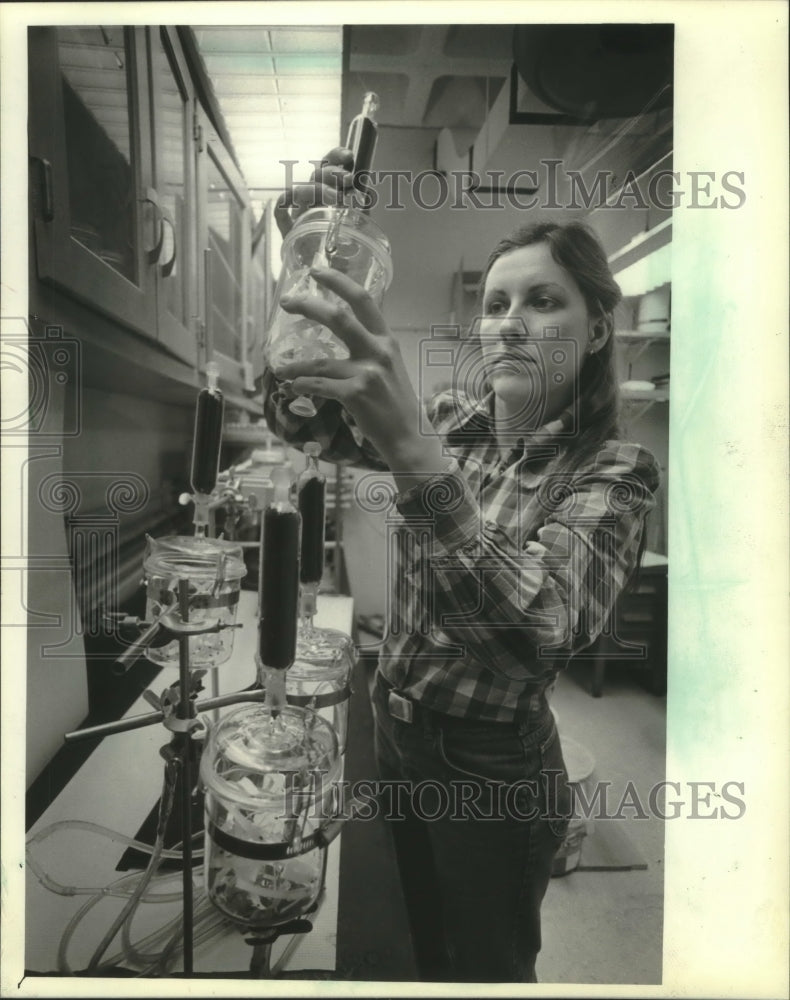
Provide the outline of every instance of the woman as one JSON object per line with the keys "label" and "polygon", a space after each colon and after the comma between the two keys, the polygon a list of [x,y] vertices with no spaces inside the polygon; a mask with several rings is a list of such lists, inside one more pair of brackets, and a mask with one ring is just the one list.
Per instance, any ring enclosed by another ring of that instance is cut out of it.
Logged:
{"label": "woman", "polygon": [[[527,226],[495,247],[483,276],[482,316],[459,366],[457,385],[434,398],[428,413],[434,433],[425,434],[421,408],[387,323],[365,292],[342,274],[324,269],[313,272],[318,285],[335,293],[341,305],[314,296],[285,299],[282,308],[326,324],[350,349],[349,359],[294,363],[281,373],[286,391],[328,400],[310,422],[293,416],[281,404],[283,389],[270,375],[267,414],[272,430],[295,444],[318,439],[326,459],[387,468],[394,478],[399,521],[385,634],[374,692],[377,761],[381,782],[406,783],[412,794],[399,796],[391,823],[421,980],[533,982],[540,940],[540,906],[550,878],[552,859],[568,827],[570,795],[556,727],[545,696],[558,671],[601,633],[616,597],[638,565],[645,524],[658,482],[657,463],[643,448],[617,440],[617,384],[613,364],[613,311],[621,296],[598,240],[582,224]],[[348,181],[340,155],[316,181],[342,191]]]}

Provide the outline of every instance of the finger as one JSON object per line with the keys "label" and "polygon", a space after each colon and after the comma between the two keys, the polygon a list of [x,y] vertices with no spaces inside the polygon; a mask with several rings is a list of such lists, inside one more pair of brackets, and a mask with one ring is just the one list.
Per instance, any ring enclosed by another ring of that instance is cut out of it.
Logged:
{"label": "finger", "polygon": [[347,307],[340,303],[332,302],[314,295],[294,295],[280,297],[280,306],[287,313],[298,313],[330,329],[348,348],[352,358],[371,358],[377,355],[376,337],[367,331]]}
{"label": "finger", "polygon": [[329,289],[348,304],[354,315],[364,327],[374,335],[384,335],[389,332],[384,318],[369,293],[355,281],[340,271],[330,268],[312,267],[310,271],[311,276],[322,287]]}
{"label": "finger", "polygon": [[350,358],[346,359],[326,358],[318,358],[314,359],[295,361],[278,367],[278,379],[291,380],[304,376],[318,376],[337,379],[353,377],[358,371],[359,361]]}
{"label": "finger", "polygon": [[337,165],[348,171],[353,170],[353,151],[346,147],[338,146],[329,151],[322,160],[329,165]]}
{"label": "finger", "polygon": [[356,383],[354,379],[335,379],[312,376],[310,377],[301,377],[293,381],[290,388],[291,393],[297,395],[307,395],[336,400],[343,404],[356,389]]}
{"label": "finger", "polygon": [[339,205],[343,203],[343,189],[333,184],[324,184],[316,183],[295,185],[291,190],[292,203],[298,210],[302,211],[325,205]]}
{"label": "finger", "polygon": [[314,183],[319,183],[326,186],[346,191],[351,188],[353,180],[353,174],[342,167],[338,165],[326,165],[322,163],[319,169],[313,171],[311,179]]}
{"label": "finger", "polygon": [[343,204],[345,190],[344,186],[339,187],[335,184],[327,185],[317,183],[313,184],[300,184],[282,193],[275,204],[274,213],[275,221],[282,236],[286,236],[297,218],[306,211],[324,205],[334,206]]}

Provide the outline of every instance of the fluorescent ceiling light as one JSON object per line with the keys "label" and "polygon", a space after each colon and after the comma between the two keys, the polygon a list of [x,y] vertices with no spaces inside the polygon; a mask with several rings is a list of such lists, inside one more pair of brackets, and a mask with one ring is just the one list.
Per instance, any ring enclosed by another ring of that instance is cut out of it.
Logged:
{"label": "fluorescent ceiling light", "polygon": [[197,27],[193,29],[247,185],[254,192],[283,190],[287,175],[282,160],[299,161],[292,171],[294,181],[307,181],[313,168],[309,161],[318,158],[340,142],[342,51],[342,27],[258,26],[245,27]]}

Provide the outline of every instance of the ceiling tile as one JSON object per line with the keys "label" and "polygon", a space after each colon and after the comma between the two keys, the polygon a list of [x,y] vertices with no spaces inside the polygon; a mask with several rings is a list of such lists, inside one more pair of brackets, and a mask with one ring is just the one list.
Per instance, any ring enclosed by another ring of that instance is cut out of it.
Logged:
{"label": "ceiling tile", "polygon": [[306,76],[334,74],[340,75],[342,71],[342,58],[340,53],[325,53],[307,52],[303,53],[276,54],[274,60],[277,75],[293,75]]}
{"label": "ceiling tile", "polygon": [[233,76],[253,74],[272,75],[274,71],[274,62],[270,53],[256,52],[237,52],[239,53],[205,54],[204,59],[209,74],[212,78],[226,76]]}
{"label": "ceiling tile", "polygon": [[275,29],[271,30],[272,40],[272,47],[275,52],[323,52],[340,54],[342,49],[342,30],[337,27],[329,27],[325,29],[289,27],[285,29]]}
{"label": "ceiling tile", "polygon": [[267,95],[273,95],[277,93],[277,81],[275,77],[253,76],[216,76],[211,79],[215,93],[223,98],[227,96],[238,97],[245,99],[250,95],[255,96],[260,94]]}
{"label": "ceiling tile", "polygon": [[340,98],[342,88],[341,73],[327,77],[301,77],[291,76],[278,80],[278,93],[285,95],[320,95]]}
{"label": "ceiling tile", "polygon": [[312,168],[307,161],[309,156],[317,157],[339,142],[342,57],[342,30],[338,25],[325,28],[307,27],[259,26],[255,28],[196,28],[195,35],[248,186],[253,189],[273,188],[280,191],[285,183],[285,169],[279,160],[299,160],[305,167],[294,172],[298,179],[307,179]]}
{"label": "ceiling tile", "polygon": [[198,27],[193,29],[198,45],[204,56],[212,52],[221,52],[226,53],[256,51],[263,52],[271,49],[269,28],[259,26],[233,27],[214,26],[210,28],[202,28]]}

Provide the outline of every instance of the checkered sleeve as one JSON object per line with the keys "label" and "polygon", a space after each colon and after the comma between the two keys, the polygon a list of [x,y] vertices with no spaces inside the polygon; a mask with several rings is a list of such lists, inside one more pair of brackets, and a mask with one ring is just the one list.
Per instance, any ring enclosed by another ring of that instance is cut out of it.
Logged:
{"label": "checkered sleeve", "polygon": [[341,465],[352,465],[379,470],[386,470],[386,465],[369,442],[363,437],[351,418],[335,400],[317,401],[318,411],[314,417],[307,418],[292,414],[287,405],[288,401],[279,382],[271,371],[267,370],[263,378],[264,415],[269,428],[279,439],[302,451],[305,442],[315,441],[321,445],[321,459]]}
{"label": "checkered sleeve", "polygon": [[[492,671],[511,680],[542,680],[561,662],[588,646],[602,630],[620,593],[637,564],[645,518],[654,504],[654,493],[658,485],[658,467],[653,456],[637,445],[609,442],[592,462],[575,472],[546,476],[537,492],[517,492],[509,524],[484,521],[482,512],[457,466],[398,497],[398,507],[407,525],[419,531],[423,557],[429,561],[431,624]],[[426,537],[425,523],[431,523],[430,540]]]}

